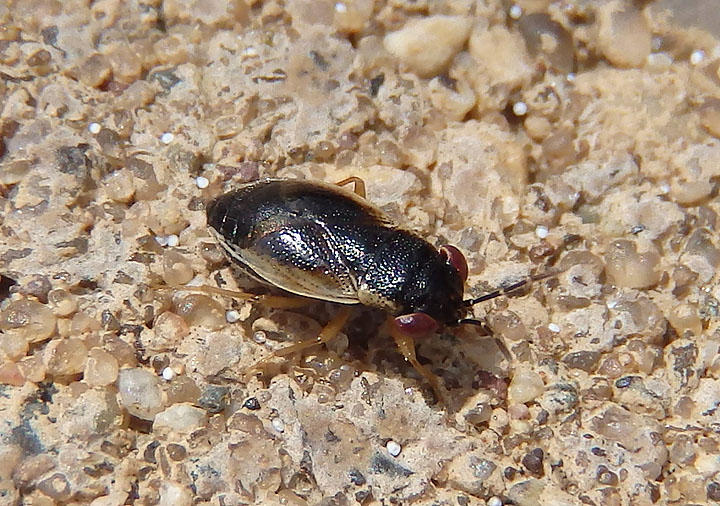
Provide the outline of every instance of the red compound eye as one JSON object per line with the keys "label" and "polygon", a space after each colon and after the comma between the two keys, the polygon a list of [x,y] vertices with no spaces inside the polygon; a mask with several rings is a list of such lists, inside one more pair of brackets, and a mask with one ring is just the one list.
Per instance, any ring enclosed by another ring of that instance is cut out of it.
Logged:
{"label": "red compound eye", "polygon": [[394,323],[402,334],[414,338],[421,338],[433,333],[439,326],[438,322],[430,316],[424,313],[418,312],[399,316],[394,319]]}
{"label": "red compound eye", "polygon": [[440,254],[445,258],[447,262],[455,268],[459,274],[463,282],[467,280],[468,274],[468,267],[466,259],[459,249],[451,245],[444,245],[439,248]]}

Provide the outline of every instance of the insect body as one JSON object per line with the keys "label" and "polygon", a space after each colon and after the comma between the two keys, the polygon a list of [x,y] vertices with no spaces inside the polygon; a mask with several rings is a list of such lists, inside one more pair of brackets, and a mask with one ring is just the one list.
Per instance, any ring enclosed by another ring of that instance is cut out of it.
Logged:
{"label": "insect body", "polygon": [[[463,285],[468,273],[465,258],[454,246],[444,246],[437,249],[417,235],[398,226],[358,194],[336,185],[298,180],[267,179],[250,183],[217,198],[207,206],[207,220],[228,256],[251,276],[265,283],[298,295],[347,305],[360,304],[385,310],[390,316],[390,331],[401,351],[417,370],[435,385],[435,377],[416,360],[413,339],[431,333],[440,326],[475,321],[462,318],[468,306],[502,293],[498,291],[475,300],[463,301]],[[306,345],[300,344],[284,349],[294,351],[332,338],[346,320],[328,324],[332,329]]]}
{"label": "insect body", "polygon": [[334,185],[296,180],[261,180],[219,197],[207,208],[208,223],[217,233],[220,243],[232,259],[253,277],[295,294],[345,304],[361,304],[382,309],[396,316],[422,312],[440,323],[453,323],[458,320],[462,309],[463,283],[467,267],[453,265],[448,261],[457,259],[440,252],[419,236],[397,227],[384,215],[355,194]]}

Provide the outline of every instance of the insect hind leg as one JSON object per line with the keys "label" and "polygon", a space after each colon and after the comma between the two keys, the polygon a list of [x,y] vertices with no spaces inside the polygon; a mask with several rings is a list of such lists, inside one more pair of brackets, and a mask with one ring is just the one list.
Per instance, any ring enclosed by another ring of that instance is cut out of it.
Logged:
{"label": "insect hind leg", "polygon": [[354,186],[354,192],[362,198],[366,198],[366,189],[365,185],[364,180],[356,176],[352,176],[345,179],[334,184],[340,186],[344,186],[352,183]]}
{"label": "insect hind leg", "polygon": [[276,350],[272,354],[256,363],[245,373],[246,377],[256,374],[263,365],[279,357],[284,357],[301,351],[314,346],[328,342],[335,338],[345,325],[350,317],[351,309],[347,307],[342,307],[338,312],[322,330],[316,338],[305,340],[289,346]]}
{"label": "insect hind leg", "polygon": [[197,286],[172,286],[175,290],[190,291],[223,296],[236,299],[253,301],[273,309],[292,309],[306,306],[311,302],[307,299],[297,297],[270,295],[259,295],[246,292],[231,290],[205,285]]}

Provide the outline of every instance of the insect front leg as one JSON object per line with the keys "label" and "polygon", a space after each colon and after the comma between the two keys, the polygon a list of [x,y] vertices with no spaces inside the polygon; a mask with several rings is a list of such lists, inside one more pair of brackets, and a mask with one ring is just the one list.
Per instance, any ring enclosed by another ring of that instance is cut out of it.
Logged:
{"label": "insect front leg", "polygon": [[366,198],[366,190],[364,180],[357,176],[353,176],[345,179],[334,184],[338,186],[343,186],[352,183],[354,184],[354,192],[363,198]]}
{"label": "insect front leg", "polygon": [[261,360],[255,364],[246,372],[246,376],[251,376],[257,373],[258,369],[261,369],[263,365],[278,357],[284,357],[301,351],[314,346],[328,342],[335,338],[345,325],[350,317],[351,309],[347,307],[342,307],[332,319],[321,331],[319,335],[315,338],[299,342],[295,344],[277,350],[267,357]]}
{"label": "insect front leg", "polygon": [[431,386],[437,398],[442,402],[447,404],[444,396],[440,387],[440,383],[438,378],[417,360],[414,339],[410,336],[401,332],[395,323],[395,318],[391,316],[388,319],[388,326],[391,334],[397,345],[399,350],[404,357],[422,377],[426,379]]}

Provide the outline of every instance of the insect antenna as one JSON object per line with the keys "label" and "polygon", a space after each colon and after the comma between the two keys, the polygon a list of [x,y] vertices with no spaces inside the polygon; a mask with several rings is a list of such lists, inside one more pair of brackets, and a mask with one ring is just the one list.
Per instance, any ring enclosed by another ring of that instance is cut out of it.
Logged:
{"label": "insect antenna", "polygon": [[[464,300],[463,305],[467,307],[508,294],[531,283],[558,275],[563,271],[553,270],[540,274],[529,276],[524,279],[476,298]],[[473,323],[477,320],[466,319],[459,322],[460,323]]]}

